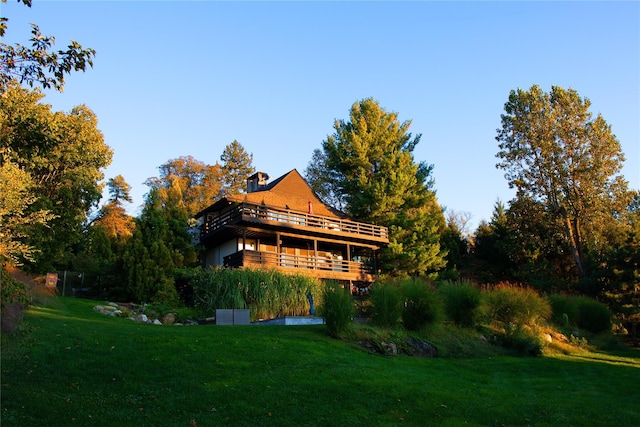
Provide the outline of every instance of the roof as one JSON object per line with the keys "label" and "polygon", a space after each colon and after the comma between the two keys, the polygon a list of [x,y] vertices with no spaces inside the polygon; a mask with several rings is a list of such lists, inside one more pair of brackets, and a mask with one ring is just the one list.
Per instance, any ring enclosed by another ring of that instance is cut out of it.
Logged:
{"label": "roof", "polygon": [[274,180],[258,190],[253,192],[233,195],[222,198],[196,215],[196,218],[201,216],[210,211],[218,210],[232,202],[246,202],[302,212],[310,212],[316,215],[339,218],[346,218],[345,214],[324,204],[296,169],[294,169]]}

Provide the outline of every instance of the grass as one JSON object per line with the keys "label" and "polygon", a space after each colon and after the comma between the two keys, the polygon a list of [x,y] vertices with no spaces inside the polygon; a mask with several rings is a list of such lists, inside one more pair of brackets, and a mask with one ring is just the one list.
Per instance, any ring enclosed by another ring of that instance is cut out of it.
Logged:
{"label": "grass", "polygon": [[537,358],[495,357],[422,359],[406,356],[387,357],[371,354],[347,342],[328,338],[323,326],[156,326],[105,316],[93,311],[94,301],[58,297],[44,306],[32,306],[16,335],[2,337],[1,425],[6,426],[196,426],[231,425],[243,426],[438,425],[532,425],[541,426],[574,425],[640,425],[640,407],[636,404],[640,379],[640,353],[635,350],[609,354],[585,351],[572,355],[556,355]]}

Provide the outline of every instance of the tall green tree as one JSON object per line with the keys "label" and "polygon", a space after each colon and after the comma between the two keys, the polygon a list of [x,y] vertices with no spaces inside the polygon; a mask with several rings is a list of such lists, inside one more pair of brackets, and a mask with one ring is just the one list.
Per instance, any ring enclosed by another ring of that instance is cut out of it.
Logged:
{"label": "tall green tree", "polygon": [[368,98],[352,104],[349,121],[335,120],[333,133],[322,144],[323,153],[315,155],[324,169],[316,175],[329,181],[322,183],[336,198],[343,201],[346,212],[355,220],[388,226],[390,234],[390,244],[382,251],[380,261],[384,272],[397,275],[426,275],[433,274],[445,267],[446,252],[440,247],[440,232],[446,226],[443,212],[436,199],[431,175],[432,165],[414,162],[413,152],[420,139],[420,134],[414,137],[409,133],[410,121],[399,123],[397,113],[385,111],[374,99]]}
{"label": "tall green tree", "polygon": [[247,153],[243,146],[236,140],[235,140],[226,146],[220,158],[222,162],[221,167],[222,171],[223,185],[222,191],[224,195],[229,195],[240,194],[246,192],[246,181],[248,177],[255,173],[255,169],[252,164],[253,160],[253,154]]}
{"label": "tall green tree", "polygon": [[170,188],[174,185],[178,185],[182,193],[182,200],[189,216],[193,216],[201,210],[212,204],[222,194],[223,178],[223,173],[219,164],[209,165],[190,156],[183,156],[166,162],[159,167],[160,176],[147,179],[146,184],[157,191],[160,198],[166,199]]}
{"label": "tall green tree", "polygon": [[[46,88],[52,87],[59,91],[63,90],[65,82],[65,75],[75,71],[84,71],[89,67],[93,67],[93,60],[96,50],[83,48],[78,42],[72,40],[65,50],[54,50],[55,36],[44,36],[37,25],[31,24],[32,29],[30,41],[31,47],[24,46],[20,44],[10,45],[0,42],[0,86],[5,86],[15,79],[21,84],[26,84],[31,87],[37,85]],[[7,27],[8,18],[0,16],[0,37],[4,37]],[[32,0],[18,0],[27,6],[31,8]],[[2,0],[3,4],[7,0]]]}
{"label": "tall green tree", "polygon": [[160,197],[157,189],[152,188],[148,194],[140,217],[136,219],[136,227],[132,237],[128,242],[123,258],[125,271],[131,296],[137,301],[175,303],[177,299],[177,292],[174,285],[173,274],[174,269],[192,265],[198,259],[188,229],[188,215],[182,200],[182,193],[176,180],[168,190],[165,198]]}
{"label": "tall green tree", "polygon": [[562,220],[577,272],[581,278],[587,277],[585,249],[597,242],[597,237],[607,222],[614,219],[616,212],[620,212],[628,202],[627,183],[620,174],[624,159],[620,145],[611,128],[600,114],[594,118],[589,111],[590,99],[580,97],[575,90],[552,86],[550,94],[535,85],[528,90],[512,90],[504,107],[505,113],[501,115],[502,127],[498,132],[496,139],[499,143],[497,167],[503,170],[510,187],[517,189],[518,197],[527,197],[540,202]]}
{"label": "tall green tree", "polygon": [[50,106],[40,102],[43,97],[39,90],[24,89],[15,83],[10,83],[0,95],[0,153],[3,162],[10,162],[30,176],[34,193],[38,196],[24,213],[47,211],[54,216],[45,224],[34,224],[28,229],[26,243],[40,250],[34,257],[34,268],[40,271],[63,265],[72,255],[74,248],[83,238],[88,213],[96,206],[101,197],[103,169],[111,163],[112,151],[104,142],[95,114],[85,106],[77,106],[68,113],[52,112]]}
{"label": "tall green tree", "polygon": [[4,268],[5,263],[20,264],[22,260],[33,261],[33,255],[38,249],[28,243],[28,229],[35,224],[46,225],[48,221],[52,219],[52,214],[45,210],[30,210],[30,206],[38,199],[33,190],[33,183],[28,173],[18,167],[10,161],[0,160],[0,268]]}

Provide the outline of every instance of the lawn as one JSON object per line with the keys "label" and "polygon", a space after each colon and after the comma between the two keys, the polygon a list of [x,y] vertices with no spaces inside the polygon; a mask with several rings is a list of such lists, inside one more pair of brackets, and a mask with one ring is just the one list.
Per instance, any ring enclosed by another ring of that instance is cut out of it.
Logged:
{"label": "lawn", "polygon": [[421,358],[405,356],[386,357],[372,354],[347,342],[331,339],[324,333],[324,326],[156,326],[102,315],[92,310],[95,301],[59,297],[43,306],[32,306],[15,336],[2,336],[1,371],[1,426],[214,426],[218,425],[275,426],[493,425],[504,426],[537,425],[615,426],[640,425],[640,352],[632,350],[614,354],[583,352],[578,354],[538,357]]}

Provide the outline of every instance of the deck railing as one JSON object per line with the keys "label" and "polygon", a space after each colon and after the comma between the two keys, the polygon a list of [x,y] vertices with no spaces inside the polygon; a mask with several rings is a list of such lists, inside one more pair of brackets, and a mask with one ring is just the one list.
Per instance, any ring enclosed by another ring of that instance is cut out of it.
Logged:
{"label": "deck railing", "polygon": [[201,238],[213,232],[228,224],[236,223],[242,220],[250,221],[254,220],[263,221],[270,221],[292,226],[313,228],[345,233],[356,234],[361,236],[372,237],[378,240],[388,240],[388,228],[370,224],[335,218],[264,206],[243,202],[233,208],[218,215],[206,218],[201,228]]}
{"label": "deck railing", "polygon": [[247,250],[241,250],[224,258],[224,265],[228,267],[239,267],[253,265],[272,267],[308,269],[315,270],[322,272],[347,273],[358,275],[368,275],[373,274],[373,269],[360,262],[344,260],[334,258],[281,254],[275,252],[271,252]]}

